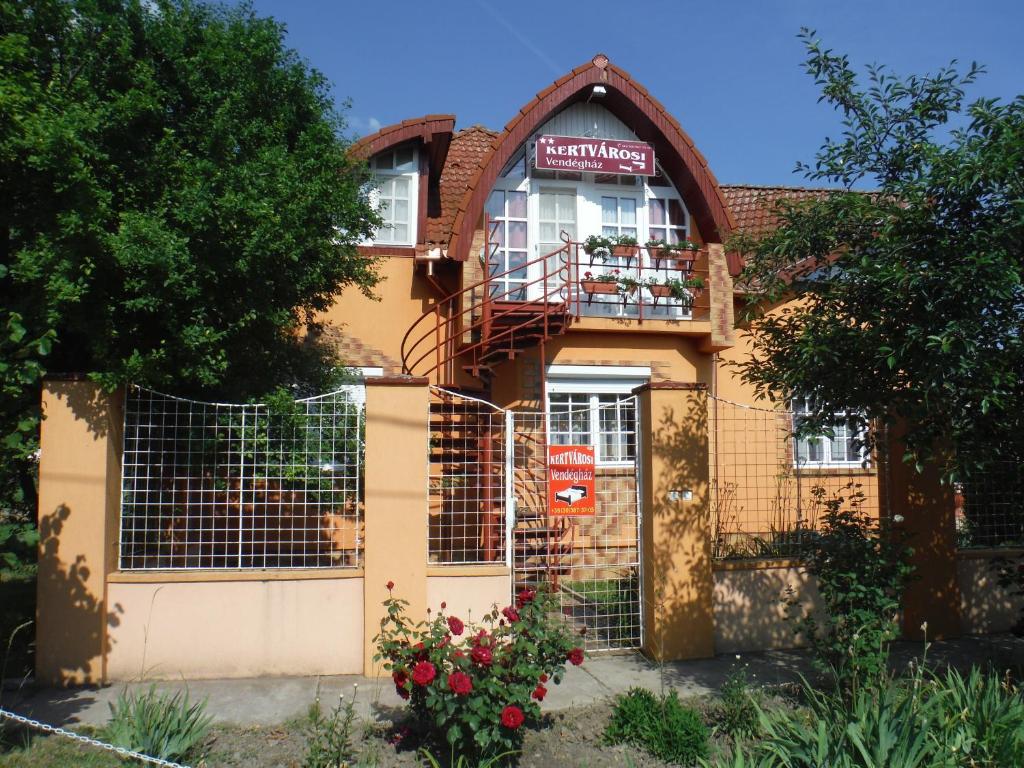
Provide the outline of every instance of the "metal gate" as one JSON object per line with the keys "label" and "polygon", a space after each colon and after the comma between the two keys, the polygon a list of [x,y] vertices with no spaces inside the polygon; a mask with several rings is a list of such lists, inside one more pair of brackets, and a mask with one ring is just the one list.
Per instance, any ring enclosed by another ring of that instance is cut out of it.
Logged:
{"label": "metal gate", "polygon": [[[545,584],[559,597],[562,616],[576,630],[583,632],[587,650],[638,649],[642,643],[639,478],[636,458],[639,430],[636,396],[616,397],[615,402],[560,409],[557,413],[513,411],[506,414],[506,508],[508,516],[508,558],[512,562],[514,592],[525,586]],[[553,444],[569,442],[582,432],[598,442],[599,452],[615,439],[618,461],[596,463],[596,514],[586,517],[553,517],[548,514],[548,435]],[[607,428],[627,411],[630,429],[618,432]],[[557,427],[570,424],[568,432]]]}

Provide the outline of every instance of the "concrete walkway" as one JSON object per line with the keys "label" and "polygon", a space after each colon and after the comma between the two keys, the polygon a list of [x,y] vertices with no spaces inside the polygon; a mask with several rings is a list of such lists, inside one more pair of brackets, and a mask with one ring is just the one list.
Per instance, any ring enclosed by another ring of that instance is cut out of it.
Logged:
{"label": "concrete walkway", "polygon": [[[728,654],[705,660],[655,664],[637,654],[594,656],[578,668],[570,667],[561,685],[549,687],[549,694],[544,704],[547,711],[582,707],[637,686],[653,689],[674,688],[683,696],[710,695],[718,690],[731,671],[745,664],[752,682],[769,685],[796,681],[801,674],[811,676],[813,672],[807,652],[794,650],[744,654]],[[389,679],[377,680],[356,676],[326,677],[229,679],[155,683],[162,690],[187,689],[192,699],[208,699],[208,711],[217,721],[246,725],[274,725],[303,714],[318,692],[325,707],[333,707],[339,694],[356,695],[359,712],[364,718],[391,719],[404,707]],[[121,684],[100,688],[59,689],[25,688],[3,692],[3,707],[55,725],[81,724],[102,725],[109,719],[110,707],[122,688]],[[1000,668],[1024,664],[1024,640],[1007,635],[964,639],[933,644],[928,653],[929,662],[965,667],[989,662]],[[894,650],[893,665],[903,668],[913,658],[920,656],[922,645],[901,642]],[[129,689],[145,689],[150,683],[129,683]]]}

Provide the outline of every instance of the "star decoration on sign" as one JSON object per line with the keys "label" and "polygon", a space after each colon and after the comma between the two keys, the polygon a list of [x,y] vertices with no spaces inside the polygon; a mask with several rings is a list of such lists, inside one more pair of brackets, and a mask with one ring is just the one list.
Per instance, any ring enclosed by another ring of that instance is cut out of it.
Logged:
{"label": "star decoration on sign", "polygon": [[553,144],[554,143],[554,139],[550,137],[542,137],[540,140],[541,143],[549,144]]}

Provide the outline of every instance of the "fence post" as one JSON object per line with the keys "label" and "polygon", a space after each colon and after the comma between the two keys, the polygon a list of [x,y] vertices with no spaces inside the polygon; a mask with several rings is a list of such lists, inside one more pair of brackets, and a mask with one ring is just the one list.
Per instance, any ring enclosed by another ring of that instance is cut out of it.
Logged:
{"label": "fence post", "polygon": [[714,654],[713,580],[711,558],[709,456],[706,385],[678,382],[657,382],[636,389],[643,433],[639,438],[642,491],[642,532],[644,651],[658,661],[709,657]]}
{"label": "fence post", "polygon": [[[958,578],[955,533],[955,502],[951,485],[941,483],[939,468],[930,462],[921,473],[901,460],[905,449],[902,440],[891,437],[887,453],[889,457],[889,474],[890,513],[895,519],[904,518],[897,527],[907,535],[907,544],[914,550],[910,560],[915,569],[912,578],[903,595],[903,635],[909,639],[941,639],[959,636],[961,632],[961,597]],[[927,634],[921,629],[927,621]]]}
{"label": "fence post", "polygon": [[108,621],[113,621],[106,603],[105,585],[107,575],[117,567],[123,420],[123,391],[106,392],[90,380],[49,378],[43,383],[40,445],[38,515],[40,536],[37,593],[36,654],[36,681],[53,685],[105,683]]}
{"label": "fence post", "polygon": [[380,631],[380,621],[386,615],[382,603],[388,596],[387,583],[393,580],[395,596],[407,601],[409,617],[415,622],[426,618],[427,598],[428,520],[429,386],[426,377],[390,376],[366,378],[365,432],[365,454],[364,647],[364,675],[380,675],[383,669],[372,660],[375,651],[372,639]]}

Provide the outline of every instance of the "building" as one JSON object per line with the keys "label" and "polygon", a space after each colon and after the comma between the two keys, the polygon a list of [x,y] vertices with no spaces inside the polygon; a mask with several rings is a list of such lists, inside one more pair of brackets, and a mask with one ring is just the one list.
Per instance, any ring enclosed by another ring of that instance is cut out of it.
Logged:
{"label": "building", "polygon": [[[305,400],[287,417],[257,408],[195,403],[133,389],[123,400],[102,397],[80,382],[51,382],[45,393],[41,481],[40,678],[67,681],[154,677],[373,672],[372,638],[389,579],[420,614],[444,600],[452,610],[478,617],[518,584],[544,582],[559,590],[565,619],[584,630],[591,650],[640,648],[658,658],[687,658],[792,645],[779,598],[789,584],[813,592],[797,556],[828,494],[858,491],[872,515],[901,515],[923,543],[905,618],[908,628],[927,618],[934,632],[983,631],[1005,626],[1011,605],[980,609],[968,600],[988,587],[976,561],[957,561],[952,538],[953,500],[928,478],[913,477],[883,454],[865,456],[855,434],[838,421],[835,437],[793,440],[792,429],[806,403],[764,404],[729,365],[749,354],[749,340],[735,322],[744,298],[733,285],[743,259],[722,247],[732,231],[773,226],[771,204],[781,196],[814,196],[822,191],[721,185],[676,119],[632,77],[600,54],[538,93],[499,133],[479,126],[456,130],[454,115],[430,115],[381,129],[352,148],[373,169],[385,225],[361,251],[381,260],[377,300],[346,290],[321,320],[323,338],[366,377],[350,394]],[[69,466],[89,482],[69,483]]]}

